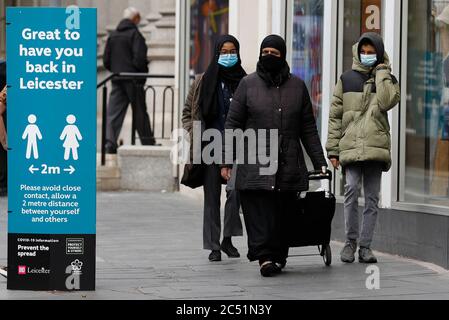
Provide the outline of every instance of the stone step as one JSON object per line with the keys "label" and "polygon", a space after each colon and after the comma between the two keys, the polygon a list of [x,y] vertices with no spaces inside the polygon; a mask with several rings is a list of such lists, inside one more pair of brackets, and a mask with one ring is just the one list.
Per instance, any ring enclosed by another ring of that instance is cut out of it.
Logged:
{"label": "stone step", "polygon": [[[118,165],[117,154],[106,154],[106,160],[105,167],[118,167]],[[97,165],[100,166],[101,166],[101,152],[97,153]]]}
{"label": "stone step", "polygon": [[105,166],[101,166],[101,154],[97,154],[97,190],[102,191],[113,191],[120,190],[120,185],[121,175],[120,170],[118,166],[117,155],[106,155],[106,162]]}
{"label": "stone step", "polygon": [[155,48],[149,50],[148,55],[150,61],[161,60],[173,60],[174,62],[175,56],[175,49],[173,48]]}
{"label": "stone step", "polygon": [[172,192],[176,191],[177,185],[174,175],[174,167],[170,159],[171,148],[167,146],[123,146],[118,149],[118,162],[122,173],[121,180],[121,189],[133,191]]}
{"label": "stone step", "polygon": [[161,29],[175,29],[176,27],[176,20],[174,19],[165,19],[160,21],[159,21],[155,23],[156,28]]}
{"label": "stone step", "polygon": [[97,179],[97,191],[103,191],[101,192],[110,191],[119,191],[120,189],[120,179]]}
{"label": "stone step", "polygon": [[150,49],[167,48],[175,48],[175,44],[172,42],[160,40],[161,41],[148,41],[147,44],[149,48]]}
{"label": "stone step", "polygon": [[119,167],[112,167],[102,166],[98,166],[97,169],[97,179],[113,179],[120,178],[121,176]]}

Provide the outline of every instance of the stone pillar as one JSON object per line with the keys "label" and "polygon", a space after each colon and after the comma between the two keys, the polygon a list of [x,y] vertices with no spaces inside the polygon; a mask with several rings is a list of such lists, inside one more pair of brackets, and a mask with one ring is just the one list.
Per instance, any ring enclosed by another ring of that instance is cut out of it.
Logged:
{"label": "stone pillar", "polygon": [[150,73],[155,74],[174,74],[175,64],[175,54],[176,32],[176,9],[174,1],[164,1],[164,5],[159,12],[161,19],[154,24],[155,29],[151,31],[151,36],[149,40],[149,49]]}
{"label": "stone pillar", "polygon": [[146,23],[145,19],[144,17],[153,10],[153,6],[152,1],[132,0],[130,0],[128,1],[129,5],[127,6],[131,6],[136,8],[141,14],[142,18],[142,22]]}
{"label": "stone pillar", "polygon": [[150,40],[152,35],[155,31],[157,29],[155,25],[157,21],[158,21],[163,17],[158,13],[150,12],[150,13],[146,15],[144,19],[147,21],[147,25],[143,28],[141,29],[142,33],[149,42]]}
{"label": "stone pillar", "polygon": [[[147,17],[150,23],[144,31],[148,32],[149,37],[147,42],[149,49],[148,53],[149,65],[149,73],[153,75],[175,75],[175,55],[176,33],[176,6],[175,1],[168,1],[160,2],[157,15],[153,12]],[[156,124],[154,129],[156,137],[165,137],[161,142],[165,144],[171,142],[166,138],[169,138],[171,133],[171,120],[174,116],[174,122],[173,129],[176,129],[177,119],[177,115],[176,108],[172,111],[174,103],[170,90],[166,90],[165,101],[164,106],[164,91],[167,85],[174,88],[174,79],[149,79],[147,84],[154,86],[156,93],[156,102],[153,106],[152,93],[149,91],[147,104],[151,119]],[[164,132],[162,132],[162,127],[164,123]]]}

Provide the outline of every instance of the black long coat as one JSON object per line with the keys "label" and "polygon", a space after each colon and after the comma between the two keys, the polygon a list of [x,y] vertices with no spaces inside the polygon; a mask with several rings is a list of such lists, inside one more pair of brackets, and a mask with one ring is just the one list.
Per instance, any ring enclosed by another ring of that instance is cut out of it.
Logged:
{"label": "black long coat", "polygon": [[[327,166],[319,136],[307,87],[301,79],[293,75],[280,87],[268,86],[257,73],[253,73],[242,80],[233,98],[225,126],[226,129],[240,129],[244,131],[250,129],[278,129],[279,138],[278,163],[278,170],[276,174],[270,175],[260,175],[260,168],[268,167],[268,165],[261,165],[259,161],[255,164],[239,164],[238,168],[236,186],[236,190],[269,190],[292,191],[305,191],[309,189],[308,172],[301,146],[301,142],[312,160],[315,170],[319,170],[323,166]],[[253,154],[255,147],[245,145],[245,154]],[[267,137],[267,154],[269,155],[270,145]],[[226,144],[232,143],[227,139],[224,150],[230,150]]]}

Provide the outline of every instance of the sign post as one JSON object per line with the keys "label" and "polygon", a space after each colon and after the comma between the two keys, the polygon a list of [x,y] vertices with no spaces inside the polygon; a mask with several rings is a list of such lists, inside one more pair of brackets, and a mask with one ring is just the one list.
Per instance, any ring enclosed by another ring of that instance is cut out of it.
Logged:
{"label": "sign post", "polygon": [[95,290],[96,204],[96,48],[96,9],[72,7],[65,8],[7,8],[7,32],[8,130],[9,148],[8,249],[8,289],[19,290]]}

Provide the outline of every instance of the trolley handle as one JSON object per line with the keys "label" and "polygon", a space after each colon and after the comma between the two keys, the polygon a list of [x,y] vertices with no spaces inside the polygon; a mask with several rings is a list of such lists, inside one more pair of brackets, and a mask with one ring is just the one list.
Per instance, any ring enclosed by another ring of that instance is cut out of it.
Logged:
{"label": "trolley handle", "polygon": [[332,173],[330,170],[326,170],[326,171],[325,175],[321,170],[314,170],[316,171],[311,171],[308,173],[309,177],[309,181],[313,181],[326,180],[332,181]]}

